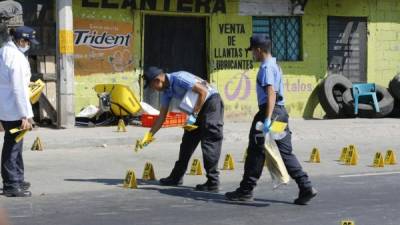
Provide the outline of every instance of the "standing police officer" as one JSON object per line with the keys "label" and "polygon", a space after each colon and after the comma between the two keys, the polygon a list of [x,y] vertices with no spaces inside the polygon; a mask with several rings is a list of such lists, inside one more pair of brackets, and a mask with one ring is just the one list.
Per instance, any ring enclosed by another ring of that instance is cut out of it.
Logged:
{"label": "standing police officer", "polygon": [[[272,119],[288,123],[288,114],[284,106],[282,74],[275,58],[271,56],[271,41],[262,35],[253,35],[250,40],[250,47],[246,50],[252,50],[254,59],[261,63],[257,76],[257,82],[256,86],[259,109],[253,120],[250,131],[249,138],[248,154],[245,163],[245,171],[239,188],[235,191],[224,194],[228,200],[237,201],[247,201],[252,199],[255,186],[257,181],[260,177],[264,166],[266,149],[264,148],[265,139],[262,133],[267,134],[272,123]],[[312,186],[307,174],[302,169],[301,165],[292,151],[291,132],[287,126],[287,136],[280,140],[275,140],[289,174],[296,182],[299,188],[299,196],[294,202],[295,204],[304,205],[316,196],[317,192]],[[255,126],[258,121],[264,122],[264,127],[263,131],[256,130]]]}
{"label": "standing police officer", "polygon": [[167,178],[163,178],[159,181],[161,185],[174,186],[183,184],[183,177],[187,169],[189,160],[200,141],[203,154],[204,165],[208,179],[206,183],[197,185],[195,189],[201,191],[218,192],[219,188],[219,179],[218,162],[220,157],[223,134],[223,126],[224,106],[221,98],[216,89],[210,86],[207,82],[192,74],[184,71],[169,73],[165,73],[160,69],[156,67],[150,67],[145,74],[146,83],[153,89],[157,91],[162,91],[160,115],[149,132],[144,136],[143,143],[149,143],[153,140],[153,136],[161,127],[166,117],[171,99],[174,98],[181,101],[189,90],[198,94],[198,101],[194,103],[193,112],[188,119],[187,124],[196,125],[197,129],[190,131],[185,130],[180,148],[179,157],[171,173]]}
{"label": "standing police officer", "polygon": [[0,120],[5,131],[1,162],[1,171],[3,182],[3,192],[5,196],[12,197],[26,197],[32,195],[28,190],[31,183],[24,181],[24,165],[22,156],[23,146],[23,140],[16,143],[15,139],[18,134],[11,134],[10,130],[14,128],[31,129],[32,127],[30,120],[33,116],[32,108],[30,102],[29,86],[31,74],[30,65],[24,53],[29,50],[31,44],[38,44],[35,38],[35,32],[31,27],[21,26],[10,32],[12,40],[8,41],[0,50]]}

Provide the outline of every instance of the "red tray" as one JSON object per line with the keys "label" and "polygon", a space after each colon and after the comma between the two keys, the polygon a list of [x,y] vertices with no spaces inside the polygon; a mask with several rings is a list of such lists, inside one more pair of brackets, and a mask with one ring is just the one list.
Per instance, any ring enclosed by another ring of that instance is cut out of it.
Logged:
{"label": "red tray", "polygon": [[[172,112],[168,113],[165,121],[162,126],[163,127],[173,127],[180,126],[184,125],[187,119],[187,115],[185,113],[179,112]],[[143,127],[152,127],[155,122],[159,116],[157,115],[142,114],[141,118],[142,126]]]}

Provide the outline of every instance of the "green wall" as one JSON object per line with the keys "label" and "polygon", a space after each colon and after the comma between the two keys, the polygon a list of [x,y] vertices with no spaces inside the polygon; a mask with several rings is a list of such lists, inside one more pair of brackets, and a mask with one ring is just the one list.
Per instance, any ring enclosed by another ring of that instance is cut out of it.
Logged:
{"label": "green wall", "polygon": [[[210,31],[208,35],[209,43],[209,63],[210,80],[219,90],[225,102],[227,119],[234,120],[248,120],[257,109],[255,90],[255,82],[256,72],[259,65],[255,63],[249,63],[251,56],[243,53],[244,48],[248,47],[248,40],[252,33],[252,16],[238,16],[238,1],[225,0],[226,6],[226,12],[208,13],[202,9],[197,13],[192,5],[192,12],[176,12],[176,1],[172,1],[168,12],[163,10],[163,1],[158,0],[156,10],[142,10],[118,9],[82,8],[79,0],[74,0],[74,17],[97,18],[131,22],[134,29],[133,39],[134,70],[119,74],[95,74],[88,76],[77,76],[76,83],[76,94],[77,110],[88,103],[97,104],[97,98],[91,88],[95,83],[114,82],[120,82],[128,84],[139,94],[139,88],[137,80],[141,70],[139,63],[142,54],[141,27],[143,14],[148,13],[171,15],[187,15],[204,16],[209,19]],[[368,57],[367,73],[368,81],[387,86],[390,79],[400,71],[400,0],[309,0],[302,18],[302,44],[303,60],[296,62],[280,62],[284,75],[286,105],[292,117],[319,118],[323,117],[324,113],[318,103],[315,88],[321,79],[326,76],[327,60],[327,16],[343,16],[368,17]],[[234,68],[218,70],[218,62],[226,61],[242,62],[242,66],[239,70]],[[239,55],[225,57],[218,53],[225,48],[233,48],[243,52]],[[234,32],[230,29],[226,30],[220,28],[226,24],[237,24],[241,27]],[[211,8],[215,3],[211,0]],[[140,5],[140,1],[138,0],[136,6]],[[119,2],[119,0],[114,0],[111,2]],[[230,41],[233,36],[234,42]]]}

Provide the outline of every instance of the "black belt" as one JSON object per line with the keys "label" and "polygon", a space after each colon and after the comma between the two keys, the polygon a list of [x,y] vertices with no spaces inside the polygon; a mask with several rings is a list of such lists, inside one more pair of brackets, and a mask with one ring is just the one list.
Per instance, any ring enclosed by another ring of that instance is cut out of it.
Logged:
{"label": "black belt", "polygon": [[[267,107],[267,104],[261,104],[263,105],[259,105],[259,111],[265,111]],[[282,105],[275,104],[274,108],[286,108],[284,107],[286,106]]]}

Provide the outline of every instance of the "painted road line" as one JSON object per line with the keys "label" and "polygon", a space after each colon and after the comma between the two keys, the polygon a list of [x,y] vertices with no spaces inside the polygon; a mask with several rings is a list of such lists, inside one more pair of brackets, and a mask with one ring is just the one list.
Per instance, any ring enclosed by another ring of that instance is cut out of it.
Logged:
{"label": "painted road line", "polygon": [[376,173],[372,173],[356,174],[348,175],[344,175],[338,176],[341,178],[356,177],[373,176],[380,176],[389,175],[400,174],[400,170],[399,172],[386,172]]}

